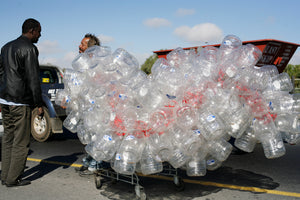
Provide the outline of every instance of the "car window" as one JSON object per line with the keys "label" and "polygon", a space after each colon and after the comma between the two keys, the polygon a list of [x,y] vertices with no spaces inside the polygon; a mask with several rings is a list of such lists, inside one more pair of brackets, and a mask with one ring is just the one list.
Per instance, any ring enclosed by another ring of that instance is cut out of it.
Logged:
{"label": "car window", "polygon": [[46,84],[50,84],[57,83],[57,76],[52,69],[40,69],[40,79],[41,83]]}

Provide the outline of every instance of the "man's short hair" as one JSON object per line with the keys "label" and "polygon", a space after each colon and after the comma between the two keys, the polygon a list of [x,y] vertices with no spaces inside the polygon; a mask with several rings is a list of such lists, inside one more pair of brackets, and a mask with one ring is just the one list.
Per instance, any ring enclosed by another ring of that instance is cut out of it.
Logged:
{"label": "man's short hair", "polygon": [[87,45],[88,45],[88,47],[94,46],[95,45],[100,46],[100,40],[93,34],[92,34],[89,33],[85,35],[85,38],[90,38]]}
{"label": "man's short hair", "polygon": [[23,33],[28,33],[31,29],[35,30],[36,29],[39,27],[40,27],[40,23],[36,20],[32,18],[28,18],[30,19],[26,19],[23,24],[22,27],[22,33],[25,34]]}

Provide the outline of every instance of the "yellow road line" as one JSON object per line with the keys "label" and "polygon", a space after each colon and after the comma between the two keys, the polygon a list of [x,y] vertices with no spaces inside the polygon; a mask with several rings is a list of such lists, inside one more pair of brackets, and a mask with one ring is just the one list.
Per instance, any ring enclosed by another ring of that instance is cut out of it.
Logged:
{"label": "yellow road line", "polygon": [[62,165],[67,166],[75,167],[79,167],[83,166],[81,164],[77,164],[67,163],[55,161],[45,160],[38,159],[32,158],[27,158],[28,161],[40,162],[52,164]]}
{"label": "yellow road line", "polygon": [[[200,185],[211,186],[223,188],[238,190],[254,192],[265,193],[277,195],[295,197],[300,197],[300,193],[289,192],[274,190],[270,190],[261,188],[253,187],[241,186],[228,184],[216,183],[217,182],[202,181],[187,179],[181,179],[186,183],[198,184]],[[83,165],[79,164],[75,164],[53,161],[31,158],[27,158],[28,161],[39,162],[68,166],[75,167],[80,167]],[[144,175],[140,173],[137,173],[138,177],[139,176],[154,178],[162,180],[166,180],[173,181],[174,179],[170,177],[157,175]]]}

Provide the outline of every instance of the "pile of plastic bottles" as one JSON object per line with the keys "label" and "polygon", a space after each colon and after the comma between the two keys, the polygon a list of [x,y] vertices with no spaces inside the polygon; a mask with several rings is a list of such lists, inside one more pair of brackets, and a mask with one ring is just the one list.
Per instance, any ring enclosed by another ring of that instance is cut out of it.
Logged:
{"label": "pile of plastic bottles", "polygon": [[65,88],[57,93],[56,103],[67,108],[68,115],[64,122],[64,126],[72,132],[77,133],[81,143],[86,144],[85,149],[95,160],[110,162],[112,169],[121,174],[132,174],[137,171],[146,174],[160,173],[163,169],[163,162],[167,162],[175,168],[184,168],[189,176],[204,176],[207,170],[213,170],[221,166],[222,162],[226,160],[232,151],[232,145],[228,142],[231,137],[235,138],[235,146],[246,152],[252,152],[256,144],[262,145],[266,158],[276,158],[285,154],[285,148],[284,141],[294,145],[299,142],[300,134],[300,125],[299,121],[300,97],[289,93],[294,88],[287,73],[278,73],[276,66],[270,65],[259,67],[255,66],[262,54],[260,50],[252,44],[242,45],[242,41],[234,35],[228,35],[223,40],[219,48],[208,46],[197,51],[178,48],[168,54],[167,59],[159,58],[152,67],[152,74],[148,76],[141,70],[136,58],[123,49],[118,49],[112,52],[110,48],[102,46],[91,47],[76,57],[72,63],[73,69],[66,70],[64,74]]}

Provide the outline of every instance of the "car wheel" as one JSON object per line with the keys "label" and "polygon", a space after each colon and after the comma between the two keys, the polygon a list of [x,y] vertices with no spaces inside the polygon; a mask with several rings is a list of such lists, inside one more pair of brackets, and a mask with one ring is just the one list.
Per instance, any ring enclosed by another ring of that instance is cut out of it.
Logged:
{"label": "car wheel", "polygon": [[44,113],[42,117],[38,115],[38,108],[36,108],[32,111],[31,124],[31,133],[34,139],[40,142],[44,142],[45,141],[49,138],[51,134],[51,130],[50,119],[49,114],[47,108],[43,107],[44,111]]}

